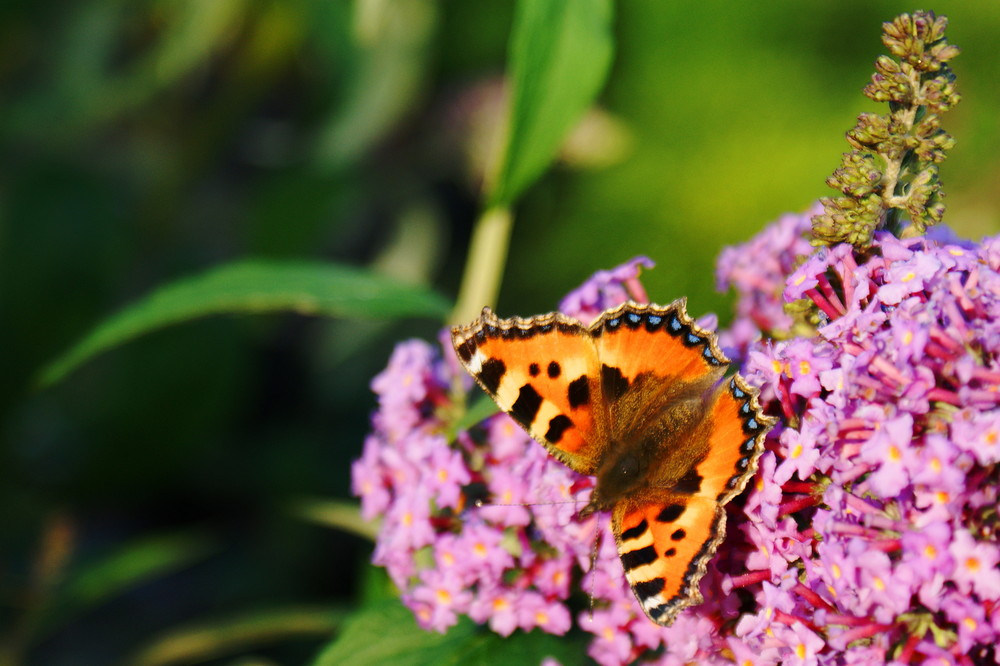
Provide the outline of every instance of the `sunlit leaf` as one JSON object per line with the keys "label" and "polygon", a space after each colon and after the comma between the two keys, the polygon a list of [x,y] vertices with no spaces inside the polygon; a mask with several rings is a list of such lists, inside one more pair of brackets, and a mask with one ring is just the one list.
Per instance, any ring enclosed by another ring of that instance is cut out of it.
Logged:
{"label": "sunlit leaf", "polygon": [[490,200],[493,206],[507,206],[548,167],[567,133],[592,103],[602,87],[613,57],[612,6],[610,0],[522,0],[517,3],[509,48],[509,76],[511,88],[511,110],[506,150]]}
{"label": "sunlit leaf", "polygon": [[412,612],[396,600],[373,606],[356,614],[346,621],[340,635],[318,655],[312,666],[354,665],[361,666],[390,663],[396,666],[415,666],[429,664],[448,666],[502,665],[521,666],[540,663],[544,657],[555,657],[565,666],[584,662],[584,642],[563,636],[552,636],[536,630],[528,634],[519,631],[506,639],[464,618],[444,634],[423,630],[416,624]]}
{"label": "sunlit leaf", "polygon": [[448,304],[444,298],[429,289],[400,283],[353,267],[324,263],[245,261],[224,266],[165,286],[98,325],[90,334],[40,372],[39,383],[43,386],[54,384],[83,362],[100,353],[142,335],[169,325],[213,314],[234,313],[294,312],[304,314],[335,317],[382,318],[421,316],[440,318],[448,311]]}
{"label": "sunlit leaf", "polygon": [[199,623],[169,631],[131,657],[127,663],[133,666],[177,666],[181,664],[198,664],[214,659],[242,653],[250,649],[295,639],[322,637],[333,633],[343,621],[344,612],[325,607],[294,607],[262,610],[234,617]]}

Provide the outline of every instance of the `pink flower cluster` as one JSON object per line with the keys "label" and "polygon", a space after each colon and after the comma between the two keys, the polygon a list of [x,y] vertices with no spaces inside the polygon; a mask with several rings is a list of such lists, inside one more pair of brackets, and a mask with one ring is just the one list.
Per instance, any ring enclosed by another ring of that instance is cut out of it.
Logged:
{"label": "pink flower cluster", "polygon": [[[987,239],[977,246],[941,236],[900,241],[888,234],[879,237],[869,257],[859,259],[847,244],[819,250],[789,274],[782,296],[786,302],[807,298],[820,312],[815,335],[768,344],[750,344],[746,372],[763,387],[762,400],[785,424],[772,432],[740,529],[749,542],[745,573],[728,579],[727,586],[753,598],[753,606],[738,620],[728,644],[742,663],[884,663],[967,664],[1000,663],[1000,548],[997,537],[1000,443],[1000,238]],[[755,302],[774,301],[760,312],[777,312],[778,297],[771,289],[753,294]],[[723,263],[721,279],[770,285],[770,277],[747,281]],[[776,315],[761,326],[787,329],[787,322]]]}
{"label": "pink flower cluster", "polygon": [[[814,251],[805,240],[812,212],[784,217],[745,245],[725,251],[719,261],[719,285],[736,287],[735,323],[719,337],[732,357],[742,359],[744,375],[762,388],[762,403],[783,422],[770,433],[757,477],[746,497],[730,504],[728,534],[700,586],[705,602],[682,613],[668,629],[644,617],[626,583],[606,516],[578,517],[594,481],[567,470],[502,413],[466,431],[451,432],[472,383],[450,353],[418,340],[399,344],[386,370],[371,383],[380,401],[362,457],[353,467],[353,480],[365,517],[382,519],[374,562],[386,567],[422,626],[443,631],[464,614],[503,635],[535,628],[561,635],[574,623],[590,635],[587,652],[602,665],[642,662],[665,664],[1000,664],[1000,564],[998,490],[1000,476],[1000,238],[970,245],[941,235],[903,241],[882,235],[865,258],[846,245]],[[648,260],[640,258],[611,271],[599,273],[563,301],[561,310],[584,321],[627,299],[647,300],[637,276]],[[569,602],[576,588],[592,599],[593,610]],[[782,306],[793,301],[811,318],[796,321]],[[599,544],[594,567],[589,567],[595,538]],[[779,342],[760,341],[773,333]]]}
{"label": "pink flower cluster", "polygon": [[818,203],[803,215],[785,214],[745,244],[726,248],[721,253],[717,262],[717,288],[722,291],[732,288],[736,294],[733,319],[729,327],[719,332],[719,342],[729,358],[735,360],[745,359],[749,347],[760,339],[762,330],[772,334],[791,331],[793,320],[785,311],[780,296],[785,286],[785,281],[800,260],[812,252],[813,248],[805,237],[811,226],[810,216],[823,212],[823,206]]}
{"label": "pink flower cluster", "polygon": [[[443,360],[439,350],[424,341],[414,340],[398,344],[385,370],[373,379],[372,386],[380,401],[360,459],[352,465],[353,490],[361,499],[365,519],[382,518],[373,561],[385,567],[421,626],[442,632],[457,622],[458,615],[468,615],[503,635],[539,627],[559,635],[570,629],[571,617],[563,602],[568,597],[572,566],[578,558],[588,558],[587,544],[593,540],[593,523],[574,521],[572,503],[531,507],[511,506],[469,507],[477,496],[502,504],[572,500],[572,474],[554,461],[505,415],[493,416],[476,429],[448,436],[448,414],[455,411],[453,390],[470,388],[458,363]],[[532,546],[543,537],[551,547],[541,550]],[[562,531],[551,530],[551,525],[562,525]],[[536,510],[545,519],[535,520]]]}

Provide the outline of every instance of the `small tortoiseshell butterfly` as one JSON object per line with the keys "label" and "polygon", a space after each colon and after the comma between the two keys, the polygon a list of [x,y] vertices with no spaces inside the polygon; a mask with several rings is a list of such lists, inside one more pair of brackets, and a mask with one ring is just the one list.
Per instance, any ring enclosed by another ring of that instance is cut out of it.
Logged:
{"label": "small tortoiseshell butterfly", "polygon": [[487,307],[473,324],[452,329],[452,341],[461,362],[499,406],[518,422],[557,459],[581,474],[597,476],[591,499],[579,515],[608,510],[626,578],[649,619],[668,626],[683,608],[702,602],[698,584],[725,533],[725,504],[741,492],[754,473],[765,435],[776,419],[763,415],[756,390],[738,375],[724,378],[729,361],[719,348],[715,334],[699,328],[687,314],[683,298],[665,307],[627,303],[605,312],[589,326],[557,312],[530,318],[498,319]]}

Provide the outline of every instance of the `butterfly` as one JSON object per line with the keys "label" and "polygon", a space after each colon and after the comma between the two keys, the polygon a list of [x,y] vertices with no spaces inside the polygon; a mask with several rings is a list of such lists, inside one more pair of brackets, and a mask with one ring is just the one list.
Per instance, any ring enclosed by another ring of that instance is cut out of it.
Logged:
{"label": "butterfly", "polygon": [[754,473],[765,435],[777,420],[762,413],[756,390],[737,374],[725,377],[729,362],[721,351],[715,334],[701,328],[687,315],[685,298],[664,307],[628,302],[604,312],[590,326],[557,312],[529,318],[500,319],[487,307],[476,322],[452,329],[452,343],[462,364],[494,401],[562,463],[579,473],[596,477],[591,499],[578,515],[610,510],[612,529],[628,583],[647,616],[654,622],[668,627],[682,609],[703,601],[698,584],[725,534],[726,503],[741,492]]}

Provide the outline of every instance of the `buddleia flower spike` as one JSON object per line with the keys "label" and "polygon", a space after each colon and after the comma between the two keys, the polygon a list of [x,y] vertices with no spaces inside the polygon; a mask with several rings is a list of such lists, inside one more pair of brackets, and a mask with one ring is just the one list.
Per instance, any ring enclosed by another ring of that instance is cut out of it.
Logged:
{"label": "buddleia flower spike", "polygon": [[[919,10],[913,14],[903,14],[883,25],[883,42],[892,56],[880,56],[875,63],[876,71],[863,93],[872,100],[889,105],[888,114],[861,113],[855,127],[846,134],[852,150],[844,155],[841,165],[826,181],[829,186],[839,190],[843,196],[821,199],[825,211],[813,217],[813,242],[817,245],[831,245],[846,241],[861,251],[869,248],[876,229],[887,229],[898,236],[922,234],[928,227],[941,221],[945,210],[939,177],[938,167],[954,144],[954,139],[940,127],[940,115],[957,104],[960,98],[955,89],[955,77],[947,62],[960,53],[958,48],[948,43],[944,34],[948,18]],[[903,227],[904,214],[912,223],[908,229]]]}

